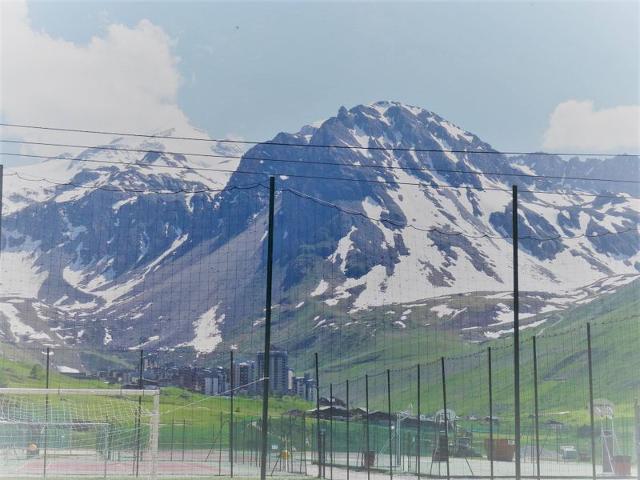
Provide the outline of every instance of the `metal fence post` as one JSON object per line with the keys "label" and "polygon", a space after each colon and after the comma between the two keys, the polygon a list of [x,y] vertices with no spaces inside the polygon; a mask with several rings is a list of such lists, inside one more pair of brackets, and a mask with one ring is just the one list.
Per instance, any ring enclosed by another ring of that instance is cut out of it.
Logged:
{"label": "metal fence post", "polygon": [[106,435],[104,441],[104,449],[103,474],[103,478],[107,478],[108,461],[110,456],[110,448],[111,434],[110,430],[111,428],[111,424],[107,418],[105,418],[105,422],[108,425]]}
{"label": "metal fence post", "polygon": [[350,480],[350,410],[349,387],[349,382],[347,378],[346,383],[346,406],[347,410],[346,415],[346,452],[347,456],[346,459],[347,465],[347,469],[346,474],[347,480]]}
{"label": "metal fence post", "polygon": [[288,472],[293,472],[294,465],[293,444],[293,433],[292,416],[290,412],[288,416],[289,417],[288,428],[289,429],[288,434],[288,446],[287,450],[288,454],[287,458],[288,460]]}
{"label": "metal fence post", "polygon": [[[47,476],[48,444],[48,432],[49,410],[49,398],[48,393],[45,397],[45,417],[44,440],[44,445],[43,468],[43,477],[46,478]],[[51,354],[50,347],[46,347],[46,361],[45,384],[45,388],[49,390],[50,374],[50,360]]]}
{"label": "metal fence post", "polygon": [[417,368],[417,418],[418,422],[417,427],[416,454],[416,471],[418,476],[420,476],[421,450],[420,451],[421,435],[421,381],[420,366],[418,363]]}
{"label": "metal fence post", "polygon": [[366,436],[366,450],[364,458],[367,470],[367,480],[370,480],[370,467],[369,454],[370,450],[369,421],[369,388],[368,373],[365,376],[365,402],[366,414],[365,418]]}
{"label": "metal fence post", "polygon": [[186,419],[183,419],[182,426],[181,450],[181,461],[184,462],[185,458],[185,453],[186,433]]}
{"label": "metal fence post", "polygon": [[330,479],[333,480],[333,470],[334,456],[333,433],[333,386],[330,382],[330,397],[329,401],[330,405],[330,409],[329,413],[330,417],[329,425],[330,445],[330,455],[329,459],[331,463],[330,464]]}
{"label": "metal fence post", "polygon": [[316,385],[316,425],[317,447],[318,473],[317,475],[319,479],[322,475],[321,442],[320,419],[320,397],[319,374],[318,358],[318,354],[316,351],[315,356],[315,363]]}
{"label": "metal fence post", "polygon": [[233,477],[234,475],[234,418],[234,413],[233,409],[234,405],[234,353],[232,349],[230,351],[230,412],[229,435],[229,450],[230,472],[230,476]]}
{"label": "metal fence post", "polygon": [[267,255],[267,267],[265,313],[265,326],[263,368],[263,384],[262,417],[261,448],[262,454],[260,468],[260,476],[261,480],[266,480],[267,460],[268,426],[269,390],[270,379],[269,381],[271,337],[271,315],[272,293],[273,261],[274,227],[275,182],[275,178],[272,175],[269,180],[268,234]]}
{"label": "metal fence post", "polygon": [[[136,418],[136,450],[134,466],[135,470],[135,476],[138,477],[139,475],[140,452],[141,430],[141,424],[142,396],[138,396],[138,408]],[[141,390],[144,388],[143,381],[144,359],[144,350],[140,348],[139,357],[138,388]]]}
{"label": "metal fence post", "polygon": [[589,389],[590,424],[591,451],[592,463],[592,476],[593,480],[596,480],[596,458],[595,454],[596,450],[595,445],[595,431],[594,408],[593,381],[592,355],[591,336],[591,328],[590,323],[587,323],[587,339],[588,361]]}
{"label": "metal fence post", "polygon": [[517,186],[513,184],[512,191],[512,225],[513,259],[513,292],[514,338],[513,336],[514,348],[513,352],[514,358],[514,416],[515,423],[514,428],[515,432],[515,474],[516,480],[521,480],[521,433],[520,410],[520,355],[519,332],[519,286],[518,263],[518,201]]}
{"label": "metal fence post", "polygon": [[[390,371],[391,370],[387,369],[387,393],[388,415],[388,430],[389,452],[389,459],[390,463],[389,468],[389,476],[391,480],[393,479],[393,459],[392,444],[393,446],[392,437],[392,432],[391,409],[391,396],[390,375]],[[398,433],[396,431],[396,436]]]}
{"label": "metal fence post", "polygon": [[[441,366],[442,388],[443,397],[444,415],[445,440],[446,450],[445,454],[446,456],[446,464],[447,480],[451,479],[450,478],[450,467],[449,456],[448,421],[447,401],[446,392],[446,385],[445,362],[445,358],[441,356]],[[438,437],[438,447],[440,450],[440,440]]]}
{"label": "metal fence post", "polygon": [[175,419],[175,414],[172,418],[171,428],[170,433],[170,461],[173,461],[174,440]]}
{"label": "metal fence post", "polygon": [[636,462],[637,474],[638,480],[640,480],[640,404],[636,398],[634,407],[635,417],[635,430],[636,452]]}
{"label": "metal fence post", "polygon": [[241,461],[244,466],[245,463],[245,459],[246,439],[246,428],[247,430],[246,421],[246,416],[242,421],[242,438],[241,442],[242,446],[242,459]]}
{"label": "metal fence post", "polygon": [[536,457],[536,476],[537,480],[540,480],[540,450],[539,427],[539,406],[538,383],[537,353],[536,342],[536,336],[532,336],[533,362],[534,398],[534,411],[535,433]]}
{"label": "metal fence post", "polygon": [[306,443],[307,438],[306,435],[306,414],[307,413],[303,412],[302,421],[302,454],[304,461],[304,474],[307,475],[307,464]]}
{"label": "metal fence post", "polygon": [[494,451],[493,453],[494,446],[493,427],[494,423],[493,406],[492,374],[492,353],[491,347],[488,347],[488,378],[489,400],[489,446],[490,468],[490,476],[491,480],[493,480],[494,476]]}

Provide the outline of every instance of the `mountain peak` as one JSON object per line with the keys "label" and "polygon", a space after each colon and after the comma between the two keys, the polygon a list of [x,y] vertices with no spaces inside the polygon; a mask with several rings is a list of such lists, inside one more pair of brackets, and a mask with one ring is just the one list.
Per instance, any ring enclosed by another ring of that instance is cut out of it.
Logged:
{"label": "mountain peak", "polygon": [[367,147],[407,148],[472,150],[477,149],[491,149],[489,145],[481,141],[478,137],[435,113],[426,109],[396,101],[381,100],[368,104],[360,104],[349,108],[342,106],[335,115],[322,122],[313,131],[306,127],[295,134],[279,134],[276,141],[294,141],[302,137],[312,144],[340,144]]}
{"label": "mountain peak", "polygon": [[[509,179],[501,175],[475,175],[483,171],[524,172],[562,176],[585,168],[583,163],[531,156],[516,158],[466,153],[491,148],[476,136],[428,110],[394,101],[381,101],[342,109],[321,123],[303,127],[296,133],[280,133],[270,142],[255,145],[238,163],[235,145],[188,141],[164,136],[204,137],[197,132],[163,131],[155,138],[121,138],[109,149],[91,148],[66,160],[55,160],[7,172],[29,178],[49,177],[63,185],[29,181],[15,175],[7,181],[3,222],[0,307],[0,338],[34,341],[43,336],[64,343],[91,343],[130,347],[155,339],[144,348],[199,344],[199,332],[218,329],[224,341],[234,341],[234,333],[262,318],[263,303],[245,303],[263,290],[266,195],[261,185],[266,174],[279,176],[276,245],[287,246],[277,251],[283,309],[282,322],[306,321],[318,328],[339,328],[341,319],[354,317],[367,332],[367,315],[390,304],[407,306],[398,312],[396,325],[411,330],[424,314],[458,322],[458,327],[500,329],[509,306],[491,300],[508,288],[509,270],[503,240],[481,237],[506,235],[511,225]],[[637,277],[640,270],[640,247],[634,230],[624,236],[615,235],[544,243],[523,238],[521,264],[531,288],[558,299],[560,285],[568,291],[554,311],[579,298],[573,289],[620,274],[615,286]],[[580,182],[563,197],[525,195],[520,210],[523,237],[570,237],[637,226],[637,212],[622,202],[584,202],[575,191],[598,192],[602,186]],[[458,294],[473,294],[486,310],[461,313]],[[528,315],[543,314],[539,293],[523,298],[522,311]],[[277,143],[353,146],[368,148],[288,148]],[[588,163],[592,176],[614,165],[595,158]],[[199,153],[222,155],[220,172],[211,170],[211,158],[192,154]],[[535,187],[540,180],[519,177],[519,185]],[[82,334],[60,336],[80,324]],[[166,302],[167,298],[188,298],[188,310],[183,302]],[[34,331],[23,336],[22,323]],[[248,187],[218,191],[227,185]],[[291,194],[299,191],[319,201]],[[242,261],[229,252],[242,252]],[[565,179],[561,188],[573,186]]]}

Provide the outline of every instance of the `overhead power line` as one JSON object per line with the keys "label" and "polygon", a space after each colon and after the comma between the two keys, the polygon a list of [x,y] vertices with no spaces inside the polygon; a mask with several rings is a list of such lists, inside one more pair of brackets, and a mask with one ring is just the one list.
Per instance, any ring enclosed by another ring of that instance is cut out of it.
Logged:
{"label": "overhead power line", "polygon": [[89,190],[98,190],[114,192],[147,194],[146,193],[174,195],[175,194],[190,194],[213,193],[218,193],[226,191],[241,190],[248,190],[260,187],[267,189],[269,188],[261,183],[257,183],[242,185],[233,185],[218,189],[207,187],[201,187],[197,189],[177,189],[173,190],[165,189],[151,189],[120,187],[108,187],[107,184],[97,184],[91,185],[85,184],[81,184],[74,182],[61,182],[42,177],[37,177],[29,178],[16,172],[9,172],[2,175],[5,176],[14,176],[24,181],[33,182],[46,182],[58,186],[67,186]]}
{"label": "overhead power line", "polygon": [[[476,187],[461,185],[457,186],[422,182],[411,182],[396,180],[391,181],[385,180],[339,177],[316,175],[293,174],[286,172],[264,172],[235,169],[225,169],[206,167],[198,167],[174,165],[158,165],[133,162],[127,162],[81,158],[55,157],[33,154],[26,154],[7,152],[2,155],[30,158],[37,158],[49,160],[63,160],[86,163],[114,165],[121,165],[138,168],[160,168],[191,171],[207,171],[234,174],[257,175],[267,177],[271,175],[281,177],[351,182],[386,185],[406,185],[438,190],[443,189],[480,191],[497,191],[511,194],[511,189],[488,187]],[[575,192],[549,191],[523,189],[518,192],[524,194],[536,194],[559,195],[563,196],[570,195],[598,198],[607,198],[619,200],[640,199],[638,196],[605,194],[601,193]]]}
{"label": "overhead power line", "polygon": [[77,162],[113,165],[121,165],[139,168],[162,168],[178,170],[195,171],[205,171],[235,174],[258,175],[267,177],[272,175],[280,177],[295,178],[329,180],[378,184],[419,186],[427,188],[438,189],[456,189],[486,191],[494,191],[511,192],[510,190],[502,188],[459,186],[436,184],[429,184],[422,182],[388,181],[328,176],[295,174],[282,172],[264,172],[234,169],[226,169],[206,167],[198,167],[175,165],[158,165],[133,162],[127,162],[81,158],[56,157],[52,158],[44,155],[11,153],[2,153],[5,155],[53,160],[65,160]]}
{"label": "overhead power line", "polygon": [[477,150],[398,147],[368,146],[341,144],[309,144],[266,141],[222,139],[215,138],[184,136],[156,135],[127,132],[119,132],[103,130],[77,129],[45,126],[28,124],[0,123],[0,126],[17,128],[64,132],[147,138],[198,141],[228,144],[251,145],[265,145],[287,147],[314,148],[323,148],[392,151],[424,152],[465,153],[489,155],[527,155],[600,157],[609,156],[632,157],[639,157],[640,153],[618,153],[605,155],[601,153],[587,152],[559,152],[555,153],[549,152],[514,151]]}
{"label": "overhead power line", "polygon": [[4,143],[53,147],[66,148],[77,148],[97,150],[116,151],[153,154],[211,158],[235,159],[264,162],[275,162],[305,165],[309,164],[334,166],[361,169],[372,169],[431,172],[438,173],[449,173],[466,174],[480,176],[504,176],[537,179],[572,180],[640,184],[640,180],[616,179],[593,177],[560,176],[522,173],[516,172],[483,171],[456,169],[446,169],[426,167],[407,167],[382,165],[350,164],[339,162],[332,162],[313,160],[295,160],[264,157],[256,157],[244,155],[229,155],[156,150],[124,147],[116,147],[105,145],[96,146],[73,144],[67,144],[0,139]]}
{"label": "overhead power line", "polygon": [[[498,239],[507,240],[513,238],[509,235],[494,235],[475,228],[481,234],[477,235],[470,234],[463,231],[446,230],[441,227],[421,227],[408,223],[399,222],[395,220],[382,217],[378,218],[372,217],[363,212],[344,208],[334,203],[288,188],[282,188],[277,191],[290,193],[296,196],[336,210],[347,215],[361,217],[383,225],[391,225],[398,228],[410,228],[417,231],[428,233],[434,233],[446,236],[461,236],[473,239]],[[205,188],[194,190],[183,189],[177,190],[133,189],[123,187],[111,188],[104,185],[93,185],[79,184],[72,182],[58,182],[44,178],[29,178],[16,172],[10,172],[4,176],[15,176],[25,181],[39,182],[44,181],[59,186],[71,186],[88,190],[99,190],[124,193],[184,194],[217,193],[238,190],[251,190],[257,188],[269,189],[266,185],[259,183],[228,186],[219,189]],[[548,241],[571,240],[583,238],[596,238],[638,231],[637,227],[631,227],[626,229],[589,234],[571,235],[558,235],[547,237],[529,235],[519,236],[520,240],[531,240],[544,242]]]}
{"label": "overhead power line", "polygon": [[[355,216],[359,216],[378,223],[392,225],[399,228],[411,228],[418,231],[429,233],[436,233],[441,235],[456,236],[462,236],[475,239],[485,238],[492,239],[510,239],[514,237],[508,235],[494,235],[478,230],[482,234],[478,235],[468,234],[462,231],[451,231],[445,230],[440,227],[419,227],[412,224],[405,223],[386,218],[378,218],[372,217],[362,212],[346,209],[334,203],[319,199],[314,197],[292,189],[286,188],[280,190],[294,195],[337,210],[348,215]],[[637,226],[621,230],[604,232],[591,234],[583,234],[568,236],[559,234],[554,236],[545,237],[541,237],[529,235],[519,236],[519,240],[554,241],[567,239],[570,240],[584,238],[597,238],[612,235],[622,234],[634,231],[639,231]]]}

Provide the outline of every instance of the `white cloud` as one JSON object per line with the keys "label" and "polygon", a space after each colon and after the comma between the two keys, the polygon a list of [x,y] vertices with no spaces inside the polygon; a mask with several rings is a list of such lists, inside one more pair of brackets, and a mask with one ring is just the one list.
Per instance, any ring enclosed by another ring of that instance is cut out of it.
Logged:
{"label": "white cloud", "polygon": [[[149,133],[174,128],[179,132],[192,132],[188,118],[177,104],[176,98],[181,79],[177,67],[178,59],[171,53],[172,41],[162,29],[147,20],[142,20],[133,28],[117,24],[109,24],[101,36],[95,36],[85,45],[76,44],[33,29],[29,21],[27,4],[22,2],[2,2],[2,31],[0,109],[3,119],[8,122]],[[23,131],[19,134],[32,139],[52,138],[52,134]],[[78,134],[70,135],[55,134],[55,141],[78,141]],[[102,143],[111,139],[97,136],[91,137],[82,136],[83,142]],[[2,135],[16,136],[18,130],[6,128]],[[48,149],[46,153],[58,153]]]}
{"label": "white cloud", "polygon": [[543,148],[551,151],[565,149],[577,150],[581,152],[592,152],[601,153],[623,152],[634,153],[640,151],[640,105],[624,105],[611,108],[596,110],[593,101],[569,100],[558,105],[550,115],[549,125],[544,135]]}

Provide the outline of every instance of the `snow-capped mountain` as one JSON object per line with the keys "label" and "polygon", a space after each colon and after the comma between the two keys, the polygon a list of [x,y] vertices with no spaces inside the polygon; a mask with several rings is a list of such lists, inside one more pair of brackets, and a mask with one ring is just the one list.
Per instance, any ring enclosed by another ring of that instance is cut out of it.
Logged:
{"label": "snow-capped mountain", "polygon": [[[640,245],[638,230],[638,184],[601,182],[562,178],[594,176],[624,179],[639,173],[637,158],[569,159],[538,155],[510,156],[453,152],[494,151],[489,144],[428,110],[391,102],[345,109],[316,127],[306,126],[296,133],[284,133],[245,152],[241,160],[178,155],[166,152],[205,153],[203,143],[173,145],[169,139],[114,140],[109,146],[130,151],[91,149],[66,159],[6,171],[1,255],[0,336],[6,340],[148,348],[185,346],[209,353],[222,343],[250,343],[264,316],[264,281],[267,191],[266,175],[277,175],[275,235],[275,323],[296,333],[289,347],[301,346],[323,334],[347,328],[369,331],[381,322],[401,331],[437,323],[476,340],[499,335],[509,330],[511,275],[511,183],[519,184],[520,264],[523,320],[538,324],[557,311],[607,293],[640,277]],[[239,156],[228,144],[205,144],[208,153]],[[479,171],[509,173],[513,176],[470,174]],[[56,179],[57,184],[32,180],[42,178]],[[522,174],[561,177],[556,179],[531,177]],[[338,148],[350,145],[369,149]]]}

